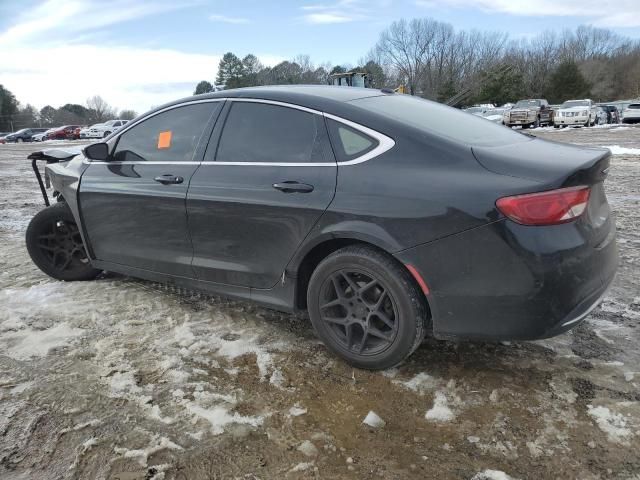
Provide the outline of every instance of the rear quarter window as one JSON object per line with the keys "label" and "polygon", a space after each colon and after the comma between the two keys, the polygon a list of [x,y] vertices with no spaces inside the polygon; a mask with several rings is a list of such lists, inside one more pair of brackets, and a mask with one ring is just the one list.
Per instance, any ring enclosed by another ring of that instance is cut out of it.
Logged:
{"label": "rear quarter window", "polygon": [[432,134],[473,146],[490,146],[528,142],[531,138],[478,116],[434,102],[403,94],[395,94],[357,99],[349,102],[353,105],[390,118]]}
{"label": "rear quarter window", "polygon": [[348,161],[359,157],[369,152],[378,146],[379,142],[371,137],[342,123],[331,119],[327,119],[330,137],[334,152],[338,161]]}

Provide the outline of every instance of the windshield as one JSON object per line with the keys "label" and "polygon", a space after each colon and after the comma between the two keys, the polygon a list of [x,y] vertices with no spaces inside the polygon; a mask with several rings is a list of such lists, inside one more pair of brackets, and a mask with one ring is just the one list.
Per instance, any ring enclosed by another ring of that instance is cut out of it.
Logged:
{"label": "windshield", "polygon": [[519,100],[514,107],[515,108],[520,108],[537,107],[541,105],[541,101],[539,100]]}
{"label": "windshield", "polygon": [[489,122],[482,118],[442,104],[402,94],[378,96],[362,98],[351,101],[352,105],[392,118],[400,122],[427,132],[469,145],[488,146],[530,141],[530,138],[495,123]]}
{"label": "windshield", "polygon": [[562,104],[561,108],[566,108],[583,107],[587,107],[589,106],[589,102],[585,100],[570,100],[572,101],[567,101]]}
{"label": "windshield", "polygon": [[30,129],[21,129],[17,131],[13,134],[19,134],[27,132]]}

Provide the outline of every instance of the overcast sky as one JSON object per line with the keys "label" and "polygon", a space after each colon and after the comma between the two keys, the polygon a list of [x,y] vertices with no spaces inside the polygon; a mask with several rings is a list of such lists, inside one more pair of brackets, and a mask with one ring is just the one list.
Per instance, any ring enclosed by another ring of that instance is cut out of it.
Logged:
{"label": "overcast sky", "polygon": [[559,30],[585,24],[611,28],[624,35],[640,39],[640,0],[343,0],[333,1],[187,0],[0,0],[0,83],[13,92],[22,103],[30,103],[39,108],[47,104],[58,107],[66,103],[84,103],[89,96],[98,94],[118,109],[132,108],[141,113],[156,105],[191,94],[197,82],[204,79],[213,81],[221,54],[231,50],[240,56],[253,52],[266,64],[271,65],[299,54],[309,54],[315,63],[356,64],[376,42],[380,32],[395,19],[427,16],[450,23],[456,28],[506,31],[513,37],[530,37],[546,29]]}

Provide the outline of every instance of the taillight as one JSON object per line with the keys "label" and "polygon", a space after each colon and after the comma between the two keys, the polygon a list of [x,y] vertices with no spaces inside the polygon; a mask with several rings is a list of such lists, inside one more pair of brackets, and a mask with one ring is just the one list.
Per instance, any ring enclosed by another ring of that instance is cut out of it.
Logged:
{"label": "taillight", "polygon": [[500,198],[496,202],[497,208],[508,218],[522,225],[550,225],[566,223],[575,220],[585,211],[589,199],[590,187],[586,186],[581,186]]}

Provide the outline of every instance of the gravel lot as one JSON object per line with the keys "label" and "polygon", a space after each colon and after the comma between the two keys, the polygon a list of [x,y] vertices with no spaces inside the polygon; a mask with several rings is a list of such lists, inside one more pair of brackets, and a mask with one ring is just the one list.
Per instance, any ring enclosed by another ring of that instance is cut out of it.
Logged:
{"label": "gravel lot", "polygon": [[[607,187],[609,201],[616,212],[621,262],[616,282],[603,303],[578,329],[547,341],[499,344],[443,342],[430,339],[399,369],[376,373],[354,370],[329,355],[304,320],[253,306],[114,275],[89,283],[66,283],[50,280],[31,263],[22,239],[29,220],[43,205],[26,155],[42,145],[0,145],[0,479],[131,479],[416,478],[463,479],[503,478],[498,471],[517,479],[640,479],[640,163],[640,153],[615,155]],[[640,149],[640,127],[623,127],[555,130],[544,127],[531,132],[542,137],[574,143]],[[379,429],[361,423],[371,410],[387,423]]]}

